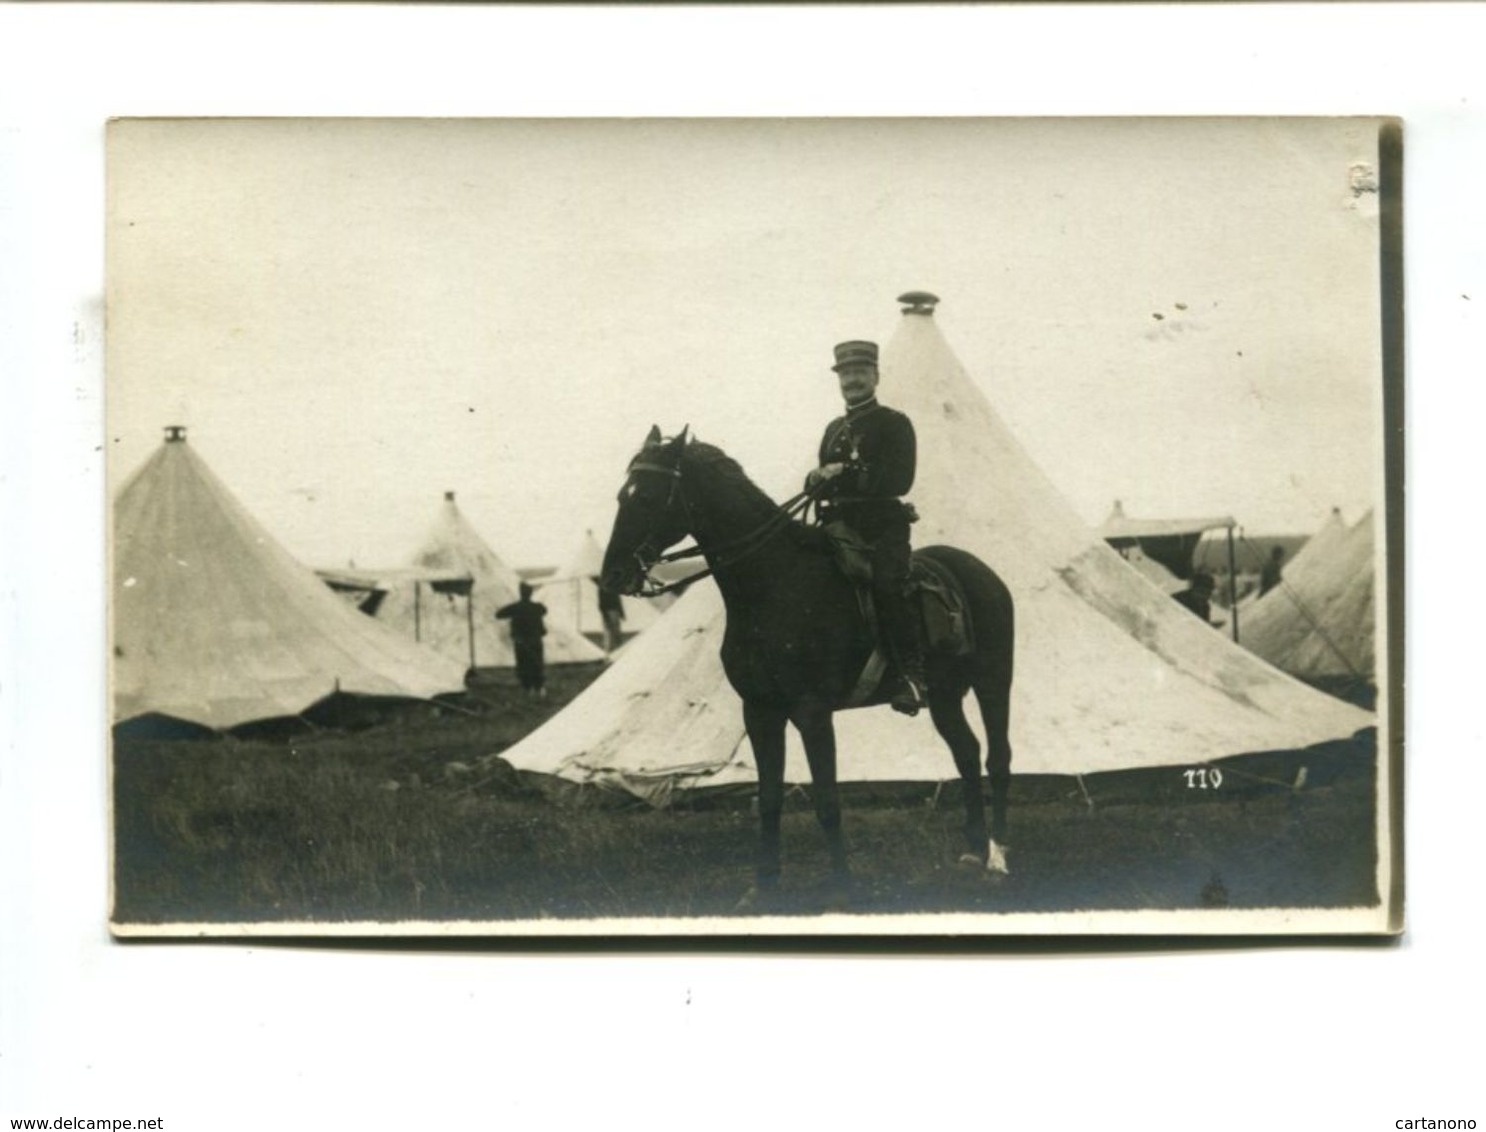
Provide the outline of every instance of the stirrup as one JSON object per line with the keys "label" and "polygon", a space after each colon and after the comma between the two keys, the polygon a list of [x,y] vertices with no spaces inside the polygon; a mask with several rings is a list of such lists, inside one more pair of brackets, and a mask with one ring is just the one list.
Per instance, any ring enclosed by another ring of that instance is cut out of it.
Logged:
{"label": "stirrup", "polygon": [[916,716],[924,705],[925,701],[920,682],[911,677],[900,674],[898,686],[891,697],[890,704],[893,710],[909,716]]}

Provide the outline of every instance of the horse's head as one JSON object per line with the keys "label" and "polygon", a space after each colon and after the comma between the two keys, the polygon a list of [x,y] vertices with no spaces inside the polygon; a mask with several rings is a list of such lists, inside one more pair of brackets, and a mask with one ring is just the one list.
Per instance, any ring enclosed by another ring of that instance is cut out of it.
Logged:
{"label": "horse's head", "polygon": [[628,465],[625,481],[618,494],[618,510],[603,561],[601,583],[606,590],[626,594],[639,594],[643,589],[650,569],[665,550],[687,536],[689,521],[680,487],[680,462],[688,442],[687,429],[671,440],[663,439],[658,428],[653,426],[641,449]]}

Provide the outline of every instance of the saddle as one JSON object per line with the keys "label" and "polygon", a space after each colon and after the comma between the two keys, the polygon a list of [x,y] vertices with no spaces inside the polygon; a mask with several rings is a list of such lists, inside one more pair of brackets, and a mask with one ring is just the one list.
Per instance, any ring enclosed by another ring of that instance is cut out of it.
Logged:
{"label": "saddle", "polygon": [[916,595],[926,654],[945,656],[965,656],[974,652],[974,638],[964,593],[958,581],[944,566],[928,558],[914,558],[909,579]]}
{"label": "saddle", "polygon": [[[967,655],[974,651],[974,639],[965,596],[958,582],[948,570],[930,558],[915,553],[909,572],[910,600],[917,611],[920,637],[926,657],[950,657]],[[875,647],[844,706],[859,706],[868,702],[889,668],[888,653],[881,632],[872,593],[871,547],[852,528],[840,522],[825,524],[824,530],[836,565],[855,588],[858,603]]]}

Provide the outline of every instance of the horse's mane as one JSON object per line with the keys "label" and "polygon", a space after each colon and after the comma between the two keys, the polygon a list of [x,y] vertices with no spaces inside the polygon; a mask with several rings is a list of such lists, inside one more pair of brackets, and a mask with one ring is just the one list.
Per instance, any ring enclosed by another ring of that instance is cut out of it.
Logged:
{"label": "horse's mane", "polygon": [[705,469],[711,474],[737,491],[740,497],[750,509],[757,510],[762,518],[778,510],[778,504],[752,482],[737,461],[721,449],[705,442],[694,441],[686,446],[682,459],[682,464]]}
{"label": "horse's mane", "polygon": [[[714,476],[734,490],[746,509],[757,512],[758,521],[762,522],[779,512],[779,505],[751,481],[738,462],[718,447],[702,442],[693,441],[685,448],[682,463],[701,469]],[[826,540],[818,527],[809,525],[796,518],[789,521],[785,528],[794,544],[821,553],[829,552]]]}

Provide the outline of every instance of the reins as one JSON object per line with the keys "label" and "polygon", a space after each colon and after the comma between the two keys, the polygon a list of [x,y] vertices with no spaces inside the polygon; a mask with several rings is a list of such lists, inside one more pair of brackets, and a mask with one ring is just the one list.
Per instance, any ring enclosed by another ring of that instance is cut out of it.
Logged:
{"label": "reins", "polygon": [[[635,553],[641,567],[643,580],[638,596],[650,598],[673,592],[710,575],[719,567],[729,567],[747,558],[759,550],[794,518],[808,509],[818,493],[807,488],[776,507],[776,511],[755,528],[711,551],[713,564],[702,570],[670,583],[656,584],[650,572],[656,566],[698,557],[709,552],[699,544],[662,554],[648,565]],[[672,498],[679,497],[690,520],[691,509],[681,488],[681,472],[679,467],[648,463],[634,463],[629,470],[664,474],[673,478]]]}

